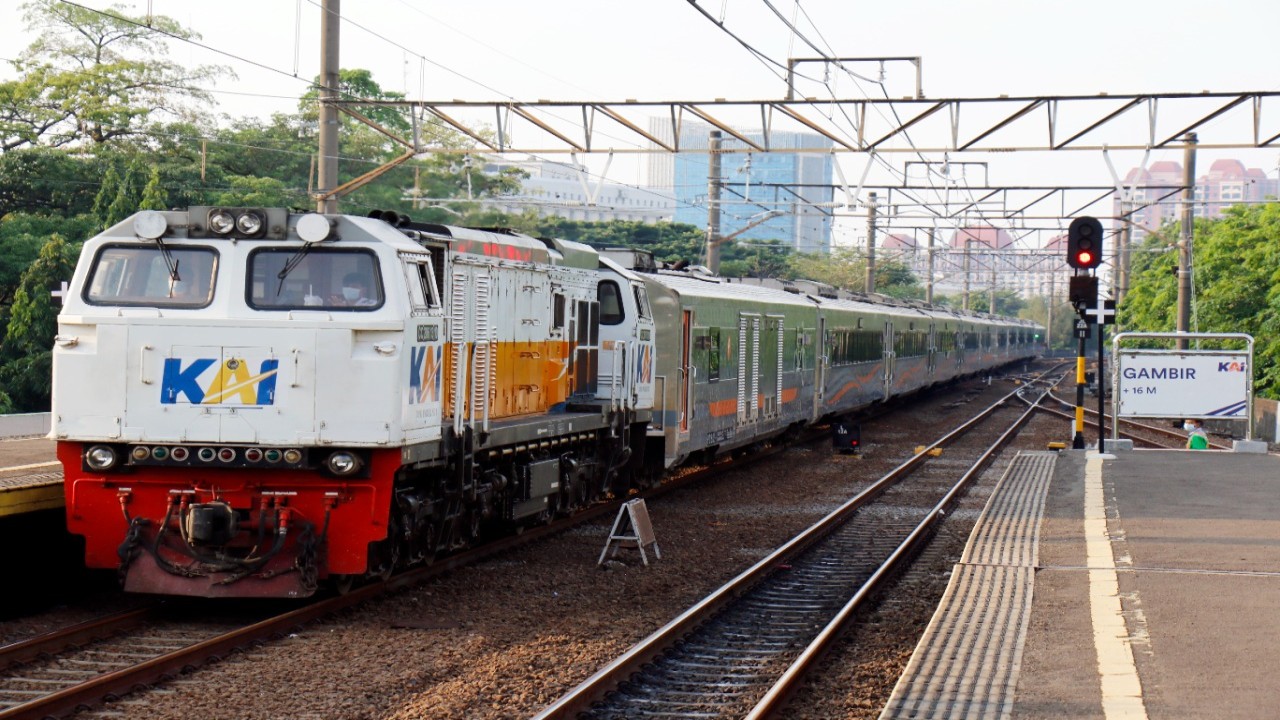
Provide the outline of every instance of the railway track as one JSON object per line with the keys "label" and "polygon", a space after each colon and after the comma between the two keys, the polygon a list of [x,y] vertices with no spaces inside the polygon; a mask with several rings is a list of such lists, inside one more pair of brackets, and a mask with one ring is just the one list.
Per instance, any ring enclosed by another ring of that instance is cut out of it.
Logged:
{"label": "railway track", "polygon": [[[231,618],[219,623],[181,621],[182,611],[155,606],[122,613],[0,647],[0,720],[22,717],[62,717],[86,708],[97,708],[142,689],[181,676],[235,652],[282,637],[303,626],[387,592],[420,583],[436,575],[480,561],[617,511],[618,502],[601,503],[575,516],[459,554],[438,559],[434,564],[405,572],[379,584],[359,588],[347,595],[323,599],[278,615]],[[721,462],[680,476],[642,495],[651,499],[715,475],[740,469],[742,464],[769,456],[780,448],[764,446],[744,460]],[[863,420],[892,411],[888,406],[858,419]],[[817,431],[808,439],[825,438],[825,432]]]}
{"label": "railway track", "polygon": [[[604,720],[616,718],[767,717],[777,711],[859,607],[905,564],[952,505],[1033,413],[1044,389],[1024,386],[1009,394],[897,467],[850,501],[664,626],[540,713],[537,720],[582,717]],[[870,504],[879,499],[911,505],[894,493],[921,493],[931,493],[919,522],[906,520],[900,506],[878,514]],[[990,446],[970,431],[1003,420],[1008,426]],[[943,446],[948,448],[946,462],[928,463]],[[1025,409],[1011,401],[1020,396],[1029,402]],[[956,463],[967,467],[956,480]],[[902,481],[914,477],[909,490]]]}
{"label": "railway track", "polygon": [[[1152,448],[1173,449],[1185,447],[1186,434],[1170,428],[1161,427],[1120,417],[1119,437],[1132,440],[1137,444]],[[1051,394],[1050,398],[1058,404],[1071,411],[1053,409],[1042,404],[1041,411],[1074,422],[1074,403]],[[1085,407],[1085,415],[1084,424],[1096,430],[1098,426],[1096,410]],[[1210,441],[1209,445],[1211,449],[1225,450],[1231,447],[1215,441]],[[1114,416],[1108,421],[1115,422]]]}

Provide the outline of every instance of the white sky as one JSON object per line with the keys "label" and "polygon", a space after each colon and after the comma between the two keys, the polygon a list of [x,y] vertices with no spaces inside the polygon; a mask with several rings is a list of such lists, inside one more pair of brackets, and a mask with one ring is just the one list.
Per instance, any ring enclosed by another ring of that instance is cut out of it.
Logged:
{"label": "white sky", "polygon": [[[1076,0],[1072,2],[897,0],[869,3],[852,0],[802,0],[796,22],[807,37],[840,56],[923,56],[925,96],[948,97],[1202,91],[1280,90],[1280,57],[1274,36],[1280,25],[1280,3],[1275,0]],[[785,84],[685,0],[471,0],[443,2],[412,0],[345,0],[343,16],[383,37],[343,24],[341,66],[369,68],[383,86],[417,99],[697,100],[782,98]],[[218,83],[219,112],[237,116],[293,110],[296,100],[228,94],[234,92],[295,96],[307,86],[289,75],[309,80],[319,72],[319,5],[313,0],[155,0],[131,3],[132,12],[166,14],[200,33],[205,44],[282,71],[277,74],[179,42],[170,56],[178,62],[228,64],[239,78]],[[984,154],[952,159],[987,162],[996,184],[1111,183],[1101,153],[1055,153],[1053,158]],[[726,27],[775,60],[815,56],[760,0],[700,0],[699,6],[723,20]],[[18,0],[0,0],[0,57],[15,57],[32,39],[23,26]],[[1235,157],[1274,174],[1280,152],[1251,150],[1201,154],[1197,164],[1203,172],[1215,157]],[[897,98],[915,91],[911,65],[889,65],[888,92]],[[878,96],[878,89],[833,75],[836,94],[846,98]],[[640,163],[615,159],[610,179],[633,184],[644,182]],[[853,183],[866,160],[850,156],[841,162]],[[1142,153],[1117,154],[1120,173],[1140,163]],[[837,242],[850,242],[863,224],[851,221],[837,235]],[[771,0],[789,20],[797,10],[795,0]],[[1150,162],[1181,159],[1180,149],[1153,153]],[[888,173],[877,168],[869,180],[887,183]],[[106,9],[106,0],[82,0],[89,7]],[[0,77],[13,77],[12,69],[4,65]],[[909,155],[891,159],[900,168]]]}

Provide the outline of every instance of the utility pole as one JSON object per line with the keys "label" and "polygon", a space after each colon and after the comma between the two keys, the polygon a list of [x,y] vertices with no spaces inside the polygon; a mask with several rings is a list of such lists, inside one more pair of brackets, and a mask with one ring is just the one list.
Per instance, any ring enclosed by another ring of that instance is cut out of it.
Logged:
{"label": "utility pole", "polygon": [[720,213],[721,173],[721,130],[711,130],[709,142],[708,209],[706,264],[711,273],[718,274],[720,261]]}
{"label": "utility pole", "polygon": [[[321,31],[321,80],[319,118],[319,160],[316,192],[319,196],[332,191],[338,186],[339,125],[338,109],[330,103],[338,99],[339,75],[339,56],[340,0],[322,0]],[[322,213],[337,213],[337,197],[317,198],[316,211]]]}
{"label": "utility pole", "polygon": [[927,275],[925,303],[933,304],[934,284],[934,247],[935,229],[931,227],[928,231],[928,245],[926,261]]}
{"label": "utility pole", "polygon": [[1047,316],[1045,346],[1048,352],[1052,352],[1052,345],[1053,309],[1055,302],[1055,273],[1049,273],[1049,294],[1046,304]]}
{"label": "utility pole", "polygon": [[1116,265],[1118,269],[1115,290],[1115,299],[1117,306],[1123,301],[1128,291],[1130,280],[1130,263],[1131,223],[1127,221],[1130,204],[1122,201],[1121,207],[1124,220],[1121,225],[1119,236],[1119,246],[1117,250],[1117,260]]}
{"label": "utility pole", "polygon": [[875,290],[875,242],[877,205],[876,201],[877,195],[874,191],[869,193],[868,208],[867,251],[866,274],[864,285],[865,292],[872,294]]}
{"label": "utility pole", "polygon": [[[1184,158],[1184,177],[1181,237],[1179,248],[1177,333],[1189,333],[1191,311],[1192,253],[1194,222],[1194,206],[1195,166],[1197,134],[1188,132],[1185,137]],[[1177,350],[1187,350],[1186,338],[1176,340]]]}
{"label": "utility pole", "polygon": [[996,265],[998,257],[994,251],[989,255],[990,259],[991,269],[988,303],[988,313],[995,315],[996,291]]}

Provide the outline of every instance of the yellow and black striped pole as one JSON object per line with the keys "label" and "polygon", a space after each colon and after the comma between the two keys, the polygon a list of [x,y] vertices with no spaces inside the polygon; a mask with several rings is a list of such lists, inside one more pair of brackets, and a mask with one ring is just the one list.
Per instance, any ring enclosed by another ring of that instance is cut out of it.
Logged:
{"label": "yellow and black striped pole", "polygon": [[1078,349],[1076,375],[1076,401],[1074,431],[1072,449],[1085,449],[1085,441],[1083,433],[1084,425],[1084,391],[1086,382],[1085,369],[1085,338],[1078,332]]}

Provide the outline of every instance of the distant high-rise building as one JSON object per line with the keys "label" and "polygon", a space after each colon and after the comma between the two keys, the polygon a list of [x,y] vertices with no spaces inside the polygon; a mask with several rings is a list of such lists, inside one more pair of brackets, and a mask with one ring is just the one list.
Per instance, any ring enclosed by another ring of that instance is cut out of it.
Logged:
{"label": "distant high-rise building", "polygon": [[[1280,196],[1280,180],[1269,178],[1263,170],[1256,168],[1246,168],[1241,161],[1233,159],[1218,159],[1211,164],[1208,171],[1197,178],[1195,184],[1194,211],[1195,217],[1219,218],[1224,209],[1235,204],[1260,201]],[[1145,171],[1135,168],[1130,170],[1123,181],[1126,186],[1137,183],[1132,200],[1135,209],[1130,217],[1133,222],[1133,238],[1137,240],[1168,222],[1177,220],[1181,213],[1183,169],[1180,163],[1172,161],[1155,162]],[[1118,198],[1113,201],[1114,212],[1118,217],[1124,212]]]}
{"label": "distant high-rise building", "polygon": [[609,182],[601,183],[596,178],[585,175],[585,169],[562,163],[530,159],[524,162],[487,162],[484,167],[484,173],[495,174],[506,168],[518,168],[529,175],[521,181],[521,190],[516,194],[492,199],[491,205],[500,211],[518,214],[532,207],[541,216],[552,216],[581,221],[598,221],[627,220],[648,223],[667,222],[671,221],[675,201],[670,192]]}
{"label": "distant high-rise building", "polygon": [[[769,135],[770,153],[742,153],[744,143],[725,133],[720,147],[731,152],[721,155],[720,235],[730,235],[753,223],[763,221],[735,237],[740,240],[777,239],[804,253],[829,252],[832,226],[831,205],[833,198],[833,159],[830,153],[786,153],[785,149],[830,149],[832,141],[817,134],[773,131]],[[709,165],[710,126],[687,122],[680,127],[679,154],[657,152],[649,156],[648,181],[653,188],[670,188],[675,198],[674,221],[706,227]],[[649,129],[654,136],[669,144],[675,143],[671,123],[665,119],[651,118]],[[742,133],[756,143],[763,144],[762,133]],[[777,212],[778,216],[766,219],[769,212]]]}

